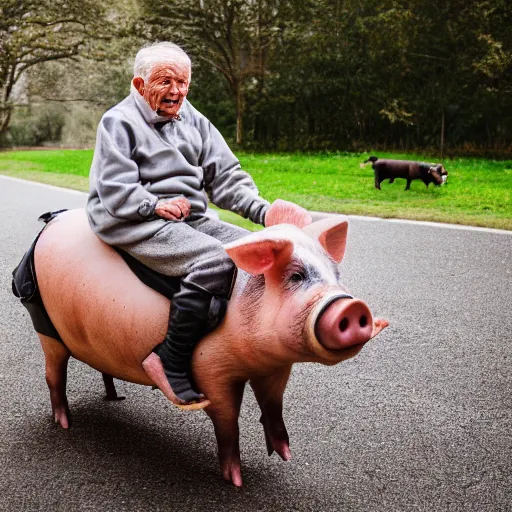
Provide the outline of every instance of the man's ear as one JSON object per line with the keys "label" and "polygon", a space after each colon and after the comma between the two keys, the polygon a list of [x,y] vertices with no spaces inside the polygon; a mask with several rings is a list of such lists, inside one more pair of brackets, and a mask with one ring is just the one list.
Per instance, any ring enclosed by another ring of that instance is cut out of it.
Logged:
{"label": "man's ear", "polygon": [[133,78],[132,82],[134,86],[137,90],[143,97],[144,93],[144,81],[142,77],[136,77],[134,78]]}

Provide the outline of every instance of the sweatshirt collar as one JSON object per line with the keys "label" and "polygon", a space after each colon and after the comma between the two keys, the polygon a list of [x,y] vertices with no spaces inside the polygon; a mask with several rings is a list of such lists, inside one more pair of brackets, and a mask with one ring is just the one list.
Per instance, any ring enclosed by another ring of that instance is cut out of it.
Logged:
{"label": "sweatshirt collar", "polygon": [[[130,89],[130,95],[134,98],[135,103],[146,122],[151,125],[154,125],[158,123],[166,123],[171,121],[176,120],[168,117],[158,115],[150,106],[144,98],[138,91],[132,83]],[[181,116],[178,119],[182,118],[181,108],[179,115]]]}

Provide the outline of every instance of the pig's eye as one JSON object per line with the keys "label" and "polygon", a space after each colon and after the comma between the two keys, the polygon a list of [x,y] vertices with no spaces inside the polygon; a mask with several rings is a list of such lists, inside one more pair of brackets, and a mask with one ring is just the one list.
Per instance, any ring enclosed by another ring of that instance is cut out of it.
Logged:
{"label": "pig's eye", "polygon": [[305,279],[305,277],[303,273],[298,272],[294,272],[289,278],[290,282],[294,283],[298,283],[304,281]]}

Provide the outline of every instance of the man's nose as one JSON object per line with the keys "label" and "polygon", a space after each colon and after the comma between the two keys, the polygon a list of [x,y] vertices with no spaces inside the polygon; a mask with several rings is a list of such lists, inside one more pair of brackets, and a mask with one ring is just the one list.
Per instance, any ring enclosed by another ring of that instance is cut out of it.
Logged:
{"label": "man's nose", "polygon": [[179,90],[176,81],[173,80],[170,85],[169,90],[169,91],[171,94],[175,94],[179,93]]}

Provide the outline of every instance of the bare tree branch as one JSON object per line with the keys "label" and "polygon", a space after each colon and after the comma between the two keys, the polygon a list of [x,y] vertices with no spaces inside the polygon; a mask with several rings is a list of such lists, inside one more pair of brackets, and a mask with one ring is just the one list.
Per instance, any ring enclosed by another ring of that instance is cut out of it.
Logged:
{"label": "bare tree branch", "polygon": [[[2,96],[0,103],[0,138],[8,128],[14,104],[10,101],[14,86],[27,71],[42,64],[76,57],[86,51],[89,58],[100,57],[94,48],[98,47],[98,43],[111,41],[117,29],[107,21],[105,4],[100,0],[45,0],[29,1],[6,0],[1,8],[0,31],[0,81]],[[82,97],[79,101],[85,101]]]}

